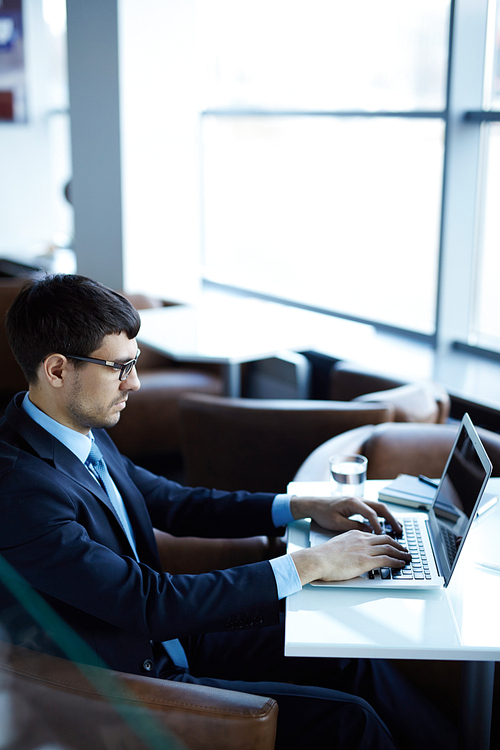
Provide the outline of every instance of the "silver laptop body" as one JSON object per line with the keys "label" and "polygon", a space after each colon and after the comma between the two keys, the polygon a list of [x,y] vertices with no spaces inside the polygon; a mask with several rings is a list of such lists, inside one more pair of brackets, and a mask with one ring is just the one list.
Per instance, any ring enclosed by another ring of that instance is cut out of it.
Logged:
{"label": "silver laptop body", "polygon": [[[317,581],[311,584],[316,586],[371,587],[395,589],[438,588],[448,585],[455,568],[469,530],[478,512],[485,488],[492,471],[491,463],[469,416],[465,414],[448,458],[434,498],[433,505],[428,512],[397,512],[396,517],[405,530],[404,537],[398,541],[407,546],[413,557],[411,565],[402,571],[394,569],[378,569],[346,581],[334,582]],[[310,546],[317,546],[336,534],[323,529],[312,522],[310,532]],[[457,506],[457,520],[440,517],[436,511],[437,498]]]}

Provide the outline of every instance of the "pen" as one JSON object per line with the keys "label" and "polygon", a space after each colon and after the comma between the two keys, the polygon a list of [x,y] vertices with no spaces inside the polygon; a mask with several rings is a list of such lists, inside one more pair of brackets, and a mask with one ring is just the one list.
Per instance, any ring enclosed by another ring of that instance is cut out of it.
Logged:
{"label": "pen", "polygon": [[424,483],[437,489],[438,483],[432,480],[425,476],[420,474],[418,477],[419,480]]}
{"label": "pen", "polygon": [[498,500],[498,496],[493,496],[493,497],[486,501],[478,510],[476,514],[477,517],[481,515],[487,511],[491,508],[496,504]]}

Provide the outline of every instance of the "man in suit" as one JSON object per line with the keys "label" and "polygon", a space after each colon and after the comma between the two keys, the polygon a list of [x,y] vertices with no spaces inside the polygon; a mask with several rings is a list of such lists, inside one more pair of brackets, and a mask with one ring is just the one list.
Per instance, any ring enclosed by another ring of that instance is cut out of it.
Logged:
{"label": "man in suit", "polygon": [[[87,278],[73,275],[56,275],[27,283],[7,314],[6,326],[11,347],[26,376],[30,390],[13,398],[0,425],[0,553],[90,646],[95,662],[126,672],[199,683],[272,696],[279,702],[278,747],[392,748],[397,746],[381,714],[399,740],[416,747],[415,732],[397,713],[401,683],[384,663],[320,659],[286,659],[283,654],[283,628],[280,618],[280,600],[314,579],[344,580],[376,567],[402,567],[410,557],[398,541],[381,534],[377,514],[398,525],[383,505],[352,499],[293,498],[262,493],[230,492],[184,487],[140,468],[119,454],[106,430],[117,423],[129,397],[140,387],[135,367],[139,353],[136,341],[141,319],[126,298]],[[277,559],[196,576],[162,573],[152,527],[180,536],[239,537],[262,534],[279,535],[288,521],[311,516],[325,527],[347,531],[319,549],[303,550]],[[429,706],[418,718],[418,727],[436,726],[437,719]],[[359,511],[377,532],[369,535],[350,516]],[[38,647],[48,648],[41,632]]]}

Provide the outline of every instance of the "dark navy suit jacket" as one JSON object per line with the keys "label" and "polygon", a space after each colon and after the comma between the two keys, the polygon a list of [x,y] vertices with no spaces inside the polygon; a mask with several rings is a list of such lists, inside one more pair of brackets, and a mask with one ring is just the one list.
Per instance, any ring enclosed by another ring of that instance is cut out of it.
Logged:
{"label": "dark navy suit jacket", "polygon": [[[279,533],[271,521],[272,494],[229,493],[201,488],[187,488],[146,471],[121,455],[104,429],[93,433],[125,504],[134,534],[140,563],[136,562],[125,533],[104,491],[74,454],[35,422],[20,408],[24,394],[16,395],[0,423],[0,553],[27,580],[89,645],[97,662],[121,671],[144,674],[158,650],[154,644],[172,638],[231,629],[235,622],[268,625],[278,622],[279,606],[274,575],[268,561],[198,576],[162,574],[152,527],[180,536],[235,537]],[[161,667],[157,660],[151,674],[158,674]]]}

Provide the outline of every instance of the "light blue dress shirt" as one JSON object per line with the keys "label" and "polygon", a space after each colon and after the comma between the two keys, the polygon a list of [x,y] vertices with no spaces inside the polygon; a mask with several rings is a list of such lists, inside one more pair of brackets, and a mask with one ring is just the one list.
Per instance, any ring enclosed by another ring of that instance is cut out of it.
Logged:
{"label": "light blue dress shirt", "polygon": [[[28,393],[25,394],[22,407],[33,420],[68,448],[84,465],[87,460],[91,447],[93,439],[92,433],[84,435],[59,423],[44,413],[30,401]],[[301,590],[301,583],[294,562],[290,555],[283,555],[270,561],[276,581],[279,599]],[[290,495],[280,494],[275,497],[272,507],[272,520],[276,527],[285,526],[294,520],[290,510]],[[110,500],[113,504],[127,536],[137,558],[133,534],[129,519],[121,496],[113,481],[113,486],[116,493]],[[93,472],[89,470],[94,479],[98,481]]]}

